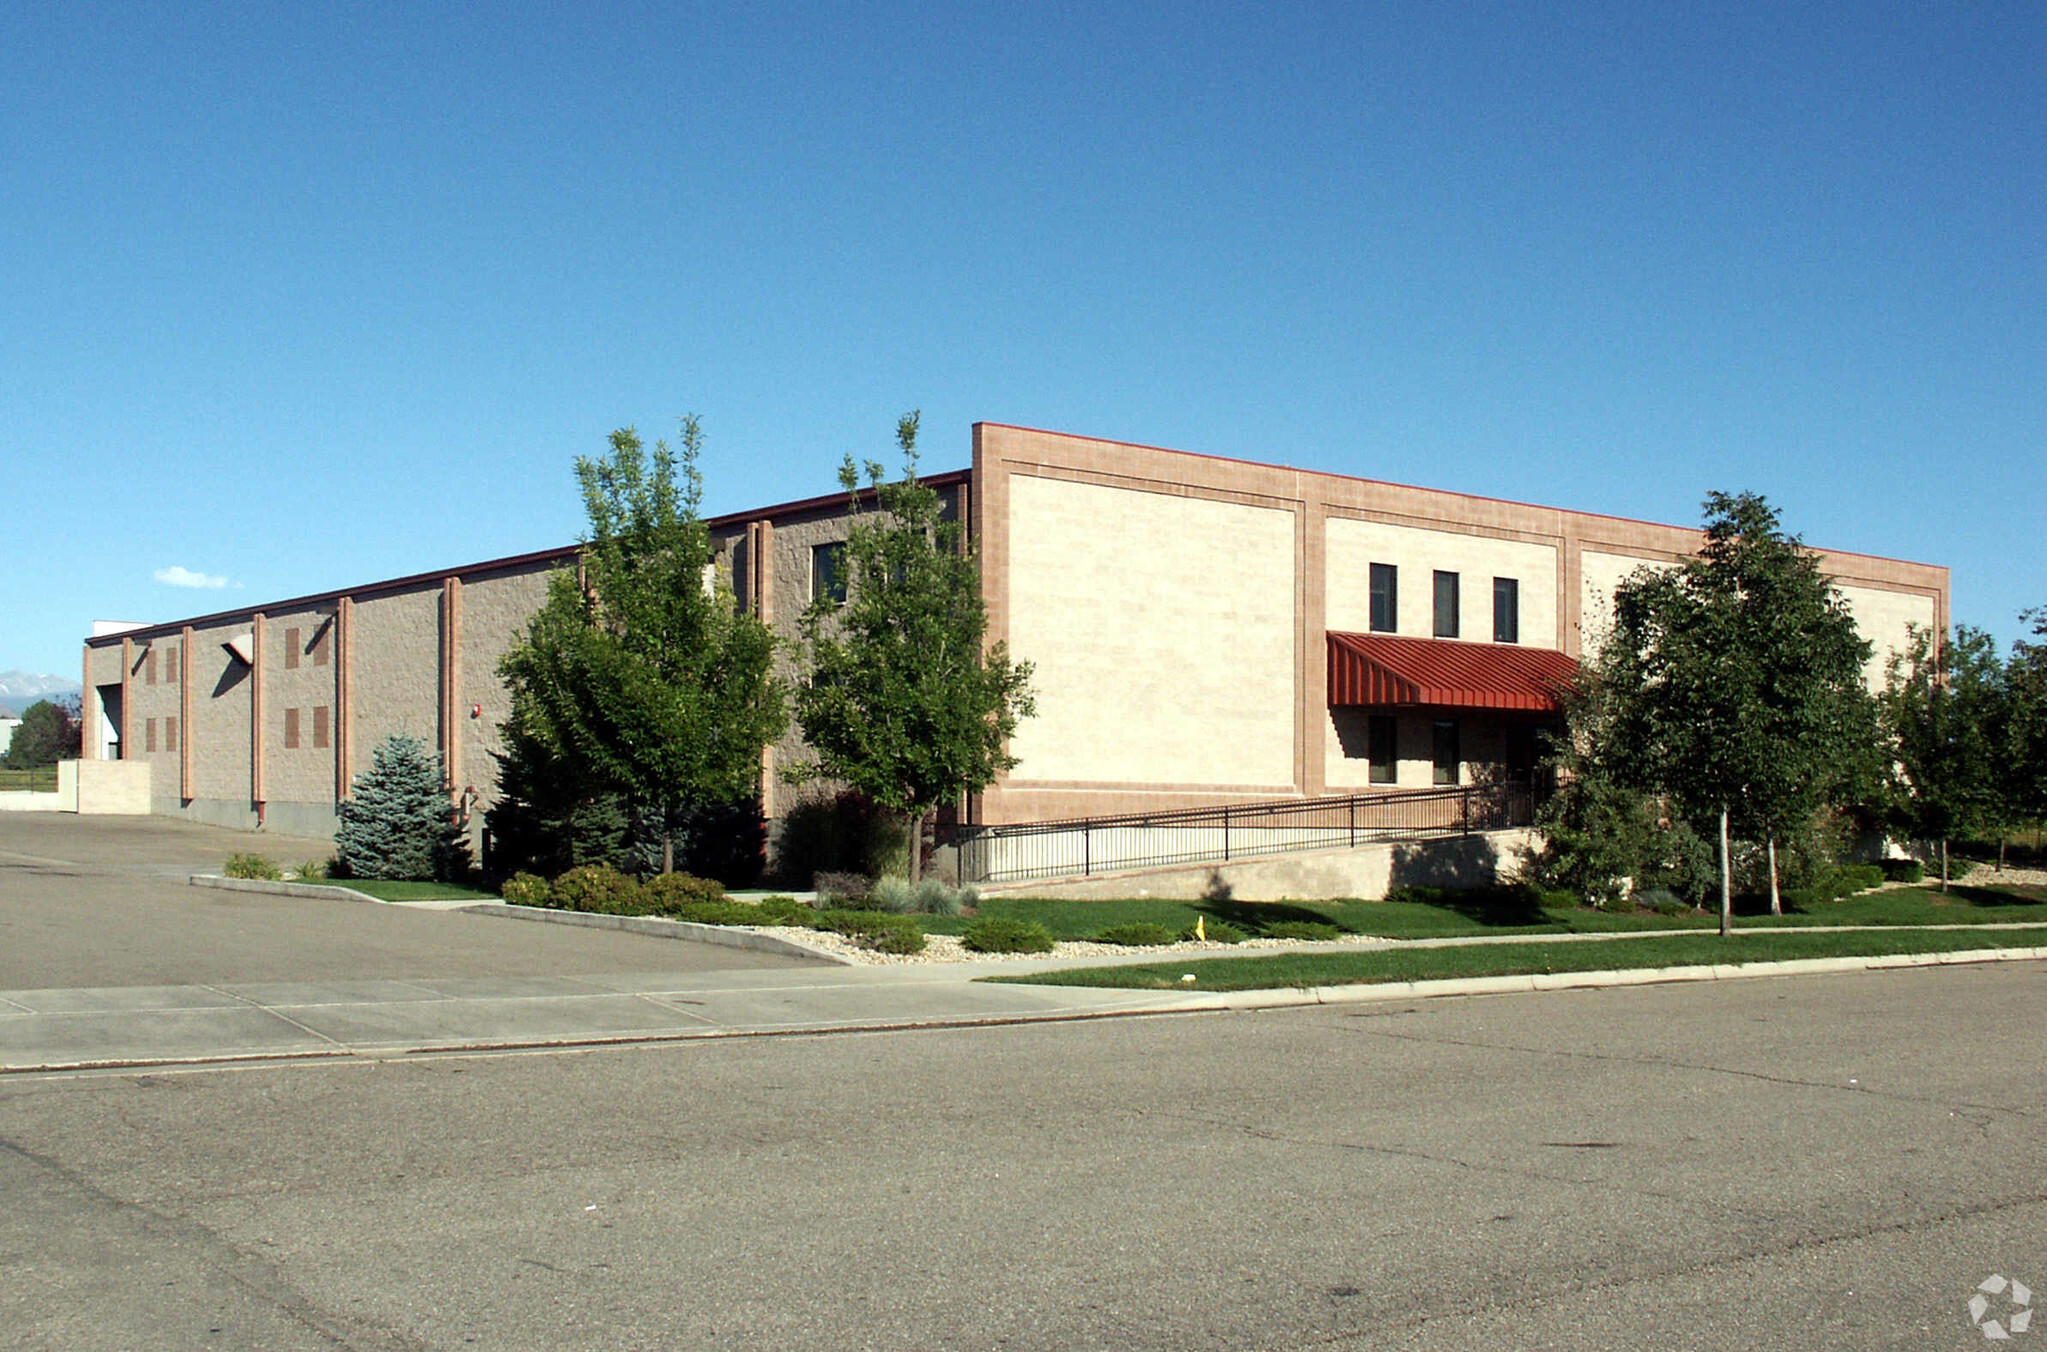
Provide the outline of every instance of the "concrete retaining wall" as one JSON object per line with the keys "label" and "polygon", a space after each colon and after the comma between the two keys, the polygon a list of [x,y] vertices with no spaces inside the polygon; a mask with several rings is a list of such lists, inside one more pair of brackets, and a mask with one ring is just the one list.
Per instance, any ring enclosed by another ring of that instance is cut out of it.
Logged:
{"label": "concrete retaining wall", "polygon": [[1342,898],[1383,899],[1391,887],[1403,885],[1461,888],[1492,886],[1532,846],[1536,833],[1527,829],[1512,829],[1425,841],[1369,845],[1351,849],[1302,853],[1088,877],[978,886],[981,895],[1089,899],[1148,897],[1177,900],[1291,901]]}

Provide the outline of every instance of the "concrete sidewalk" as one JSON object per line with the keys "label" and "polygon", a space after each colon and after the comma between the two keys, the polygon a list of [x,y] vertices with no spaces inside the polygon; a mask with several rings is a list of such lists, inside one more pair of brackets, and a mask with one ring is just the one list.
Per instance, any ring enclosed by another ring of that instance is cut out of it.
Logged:
{"label": "concrete sidewalk", "polygon": [[458,1048],[494,1048],[1049,1020],[1214,1003],[1157,991],[977,984],[974,977],[1019,969],[1012,963],[880,968],[825,967],[761,971],[266,983],[0,991],[0,1072],[230,1060],[390,1054]]}

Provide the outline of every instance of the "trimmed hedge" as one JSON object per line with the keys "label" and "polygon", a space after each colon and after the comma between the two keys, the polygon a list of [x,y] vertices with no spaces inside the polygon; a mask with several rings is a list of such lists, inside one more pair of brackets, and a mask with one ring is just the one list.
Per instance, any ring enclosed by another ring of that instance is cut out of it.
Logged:
{"label": "trimmed hedge", "polygon": [[909,917],[892,913],[860,910],[827,910],[816,914],[811,923],[812,928],[844,935],[871,951],[906,955],[920,952],[926,947],[926,938],[920,927]]}
{"label": "trimmed hedge", "polygon": [[1176,935],[1164,925],[1151,922],[1134,922],[1111,927],[1102,931],[1095,936],[1095,942],[1130,947],[1167,945],[1176,941]]}
{"label": "trimmed hedge", "polygon": [[551,905],[551,885],[546,879],[528,872],[519,872],[504,880],[500,887],[500,896],[508,904],[536,907],[547,907]]}

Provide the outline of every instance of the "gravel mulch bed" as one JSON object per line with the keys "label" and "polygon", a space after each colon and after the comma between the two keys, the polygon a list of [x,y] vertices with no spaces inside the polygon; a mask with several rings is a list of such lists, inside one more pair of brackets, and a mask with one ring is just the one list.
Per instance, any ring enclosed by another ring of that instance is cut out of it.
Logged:
{"label": "gravel mulch bed", "polygon": [[[1136,947],[1081,941],[1058,941],[1050,954],[984,954],[967,950],[956,935],[928,935],[925,950],[915,955],[885,954],[866,949],[844,935],[795,927],[758,927],[762,932],[828,951],[862,965],[906,965],[939,963],[1021,961],[1061,958],[1096,959],[1148,955],[1164,960],[1184,956],[1214,956],[1300,947],[1303,941],[1282,939],[1249,939],[1233,945],[1211,941],[1185,941],[1153,947]],[[1377,947],[1389,941],[1374,936],[1345,935],[1334,941],[1317,941],[1322,948],[1337,943],[1362,947]]]}

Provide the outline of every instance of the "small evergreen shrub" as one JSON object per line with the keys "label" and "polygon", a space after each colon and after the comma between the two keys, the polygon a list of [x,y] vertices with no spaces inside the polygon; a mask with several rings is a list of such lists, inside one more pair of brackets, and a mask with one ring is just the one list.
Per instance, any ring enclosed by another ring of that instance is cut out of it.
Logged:
{"label": "small evergreen shrub", "polygon": [[351,877],[367,879],[419,880],[455,880],[468,870],[467,842],[454,818],[439,755],[430,751],[422,739],[402,734],[392,736],[375,749],[371,769],[356,777],[350,797],[341,804],[335,840],[337,861]]}
{"label": "small evergreen shrub", "polygon": [[813,888],[817,894],[819,905],[826,908],[849,903],[858,906],[865,906],[872,885],[865,875],[847,872],[820,872],[813,878]]}
{"label": "small evergreen shrub", "polygon": [[501,898],[508,904],[536,907],[546,907],[551,905],[551,887],[547,880],[532,873],[520,872],[513,875],[502,883],[500,889]]}
{"label": "small evergreen shrub", "polygon": [[836,909],[820,912],[811,919],[811,928],[846,935],[864,947],[884,953],[911,954],[923,951],[926,941],[921,929],[910,917],[877,911]]}
{"label": "small evergreen shrub", "polygon": [[971,889],[957,889],[936,878],[924,879],[913,885],[903,878],[888,876],[876,881],[868,891],[865,904],[870,909],[902,914],[961,915],[978,898]]}
{"label": "small evergreen shrub", "polygon": [[805,924],[806,918],[814,914],[813,909],[787,895],[772,895],[763,898],[756,906],[761,918],[755,923],[766,925],[788,926]]}
{"label": "small evergreen shrub", "polygon": [[1914,884],[1922,882],[1925,877],[1925,870],[1921,862],[1915,859],[1885,859],[1880,866],[1885,880]]}
{"label": "small evergreen shrub", "polygon": [[751,926],[765,923],[758,907],[747,903],[728,900],[707,900],[673,904],[660,909],[660,914],[682,922],[719,926]]}
{"label": "small evergreen shrub", "polygon": [[1204,917],[1199,936],[1194,925],[1187,926],[1178,936],[1181,941],[1192,941],[1203,940],[1225,944],[1239,944],[1248,937],[1244,930],[1228,922]]}
{"label": "small evergreen shrub", "polygon": [[1338,926],[1319,922],[1295,921],[1283,921],[1264,926],[1262,937],[1282,939],[1318,941],[1336,939],[1343,933]]}
{"label": "small evergreen shrub", "polygon": [[592,864],[573,869],[555,879],[550,890],[551,905],[573,911],[625,915],[646,914],[649,908],[640,884],[607,864]]}
{"label": "small evergreen shrub", "polygon": [[1174,943],[1176,937],[1172,931],[1163,925],[1151,922],[1133,922],[1111,927],[1102,931],[1095,936],[1095,942],[1124,946],[1158,946]]}
{"label": "small evergreen shrub", "polygon": [[230,878],[257,880],[277,880],[281,877],[278,868],[265,857],[257,854],[238,853],[228,857],[223,866],[223,874]]}
{"label": "small evergreen shrub", "polygon": [[723,903],[727,900],[724,886],[714,880],[700,878],[682,871],[653,876],[644,885],[648,907],[656,913],[671,914],[683,907],[709,903]]}
{"label": "small evergreen shrub", "polygon": [[962,946],[972,952],[987,953],[1040,953],[1054,951],[1054,938],[1042,924],[1006,918],[986,917],[971,922],[961,935]]}

